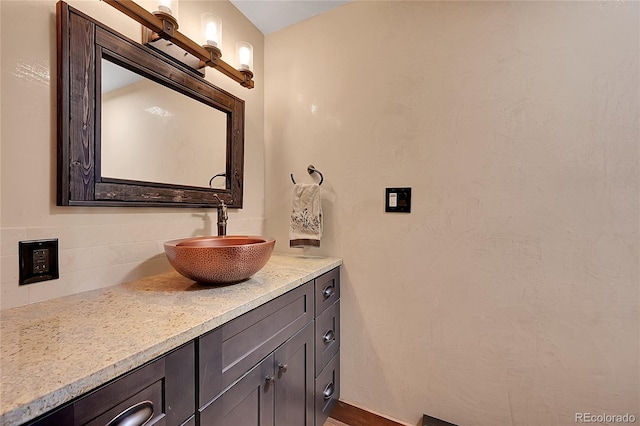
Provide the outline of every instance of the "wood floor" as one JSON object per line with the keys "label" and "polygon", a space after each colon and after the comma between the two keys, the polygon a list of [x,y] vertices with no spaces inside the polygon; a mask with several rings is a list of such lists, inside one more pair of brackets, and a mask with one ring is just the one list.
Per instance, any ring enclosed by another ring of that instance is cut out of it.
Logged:
{"label": "wood floor", "polygon": [[349,426],[347,424],[331,418],[328,418],[324,426]]}

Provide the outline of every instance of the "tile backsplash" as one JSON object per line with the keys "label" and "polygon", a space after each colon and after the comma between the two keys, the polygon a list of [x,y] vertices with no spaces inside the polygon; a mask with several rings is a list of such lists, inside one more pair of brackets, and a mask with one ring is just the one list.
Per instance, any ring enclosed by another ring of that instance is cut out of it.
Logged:
{"label": "tile backsplash", "polygon": [[[136,223],[78,226],[1,228],[0,233],[0,309],[6,309],[136,280],[173,270],[164,255],[163,243],[170,239],[212,234],[209,223],[216,220],[209,213],[180,221],[148,221]],[[19,267],[18,241],[59,238],[60,279],[18,286]],[[228,226],[228,234],[245,234],[258,235],[262,233],[263,218],[231,219]]]}

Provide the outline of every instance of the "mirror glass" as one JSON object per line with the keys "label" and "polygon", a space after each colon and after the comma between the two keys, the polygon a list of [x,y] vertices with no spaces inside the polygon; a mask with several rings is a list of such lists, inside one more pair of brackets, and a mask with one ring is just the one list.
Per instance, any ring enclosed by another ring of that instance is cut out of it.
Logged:
{"label": "mirror glass", "polygon": [[[226,144],[227,114],[221,111],[131,71],[102,57],[101,90],[101,175],[106,178],[122,179],[183,185],[208,188],[212,176],[226,172]],[[212,182],[212,188],[225,188],[225,177],[217,177]]]}

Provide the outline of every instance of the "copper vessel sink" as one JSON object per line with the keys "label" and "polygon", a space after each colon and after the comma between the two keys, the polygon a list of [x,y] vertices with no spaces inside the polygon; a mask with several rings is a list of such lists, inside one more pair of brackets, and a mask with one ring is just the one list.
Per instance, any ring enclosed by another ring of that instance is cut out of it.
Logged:
{"label": "copper vessel sink", "polygon": [[165,242],[164,247],[168,260],[175,270],[185,277],[204,284],[225,284],[239,282],[247,279],[264,267],[272,253],[276,240],[257,236],[208,236],[174,240]]}

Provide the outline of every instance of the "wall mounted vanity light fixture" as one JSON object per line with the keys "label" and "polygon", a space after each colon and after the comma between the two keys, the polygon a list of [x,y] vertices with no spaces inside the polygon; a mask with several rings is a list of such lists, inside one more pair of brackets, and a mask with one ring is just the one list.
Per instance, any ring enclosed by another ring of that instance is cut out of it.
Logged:
{"label": "wall mounted vanity light fixture", "polygon": [[188,66],[204,78],[205,74],[201,60],[173,43],[171,39],[179,27],[178,20],[178,8],[179,2],[176,0],[156,0],[156,10],[151,13],[163,22],[165,36],[143,25],[142,30],[142,44],[157,50],[170,57]]}
{"label": "wall mounted vanity light fixture", "polygon": [[204,38],[203,47],[213,56],[219,59],[222,55],[220,47],[222,46],[222,20],[217,15],[210,13],[201,14],[201,32]]}
{"label": "wall mounted vanity light fixture", "polygon": [[244,41],[240,41],[236,43],[236,55],[239,66],[239,70],[242,72],[247,71],[251,71],[253,68],[253,46],[249,43]]}
{"label": "wall mounted vanity light fixture", "polygon": [[[175,15],[174,6],[169,7],[166,0],[161,0],[157,11],[152,13],[131,0],[102,0],[143,25],[147,30],[143,32],[143,44],[155,43],[154,47],[159,49],[194,69],[205,67],[211,67],[216,69],[243,86],[250,89],[254,87],[253,74],[251,69],[236,69],[221,59],[220,43],[221,39],[209,39],[206,34],[206,40],[215,41],[217,45],[207,42],[202,46],[178,31],[178,23]],[[221,38],[221,20],[219,28]]]}
{"label": "wall mounted vanity light fixture", "polygon": [[156,8],[157,10],[153,12],[154,15],[159,17],[159,18],[168,20],[174,23],[176,29],[178,29],[178,22],[177,24],[178,16],[178,8],[179,2],[176,0],[157,0]]}

